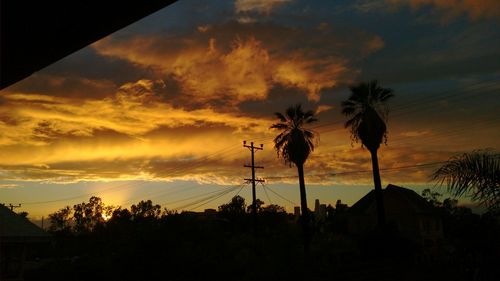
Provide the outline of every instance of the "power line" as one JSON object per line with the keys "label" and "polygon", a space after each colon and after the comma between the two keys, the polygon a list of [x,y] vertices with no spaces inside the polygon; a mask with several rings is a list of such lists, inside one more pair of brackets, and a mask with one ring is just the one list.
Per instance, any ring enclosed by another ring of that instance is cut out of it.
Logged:
{"label": "power line", "polygon": [[[490,83],[479,82],[468,86],[464,89],[453,89],[442,92],[432,96],[422,97],[414,99],[408,100],[404,105],[396,106],[392,107],[391,112],[399,112],[411,108],[415,110],[395,114],[393,117],[398,117],[413,112],[417,109],[422,105],[425,105],[425,108],[435,107],[438,104],[429,104],[430,101],[436,100],[440,100],[448,97],[453,99],[456,98],[461,98],[461,95],[467,95],[477,93],[478,88],[472,89],[472,87],[480,85],[479,89],[487,87],[491,87],[492,84],[494,85],[498,84],[495,80],[495,83]],[[341,120],[336,120],[331,122],[330,122],[311,127],[311,129],[315,129],[335,125],[343,124],[345,122]],[[344,126],[332,130],[333,131],[339,129],[339,131]],[[448,95],[441,96],[443,93]],[[326,131],[327,132],[332,131],[331,129]]]}
{"label": "power line", "polygon": [[237,185],[239,186],[234,186],[220,192],[213,195],[207,196],[203,198],[187,204],[175,208],[173,208],[177,210],[187,208],[200,203],[204,202],[213,198],[218,198],[224,195],[233,191],[241,186],[242,185]]}
{"label": "power line", "polygon": [[[155,192],[149,195],[155,195],[152,197],[150,197],[150,199],[155,198],[159,198],[164,196],[186,191],[187,190],[189,190],[197,187],[199,186],[194,185],[188,188],[172,192],[161,190],[159,192]],[[191,167],[195,168],[204,164],[203,162],[198,162],[200,163],[196,163]],[[222,159],[237,153],[232,153],[225,156],[219,157],[218,160]],[[188,183],[181,186],[177,186],[174,188],[177,188],[182,187],[190,183]],[[134,198],[140,198],[144,196],[142,196],[138,196]],[[132,200],[129,200],[125,202],[129,202]],[[184,171],[187,171],[187,169],[184,169]]]}
{"label": "power line", "polygon": [[272,202],[268,194],[266,186],[263,184],[262,185],[263,189],[265,193],[267,200],[268,198],[269,204],[272,204]]}
{"label": "power line", "polygon": [[217,191],[206,192],[208,193],[199,194],[182,199],[177,200],[163,203],[163,204],[167,205],[170,204],[174,204],[185,201],[192,199],[194,199],[203,196],[215,193],[218,193],[226,191],[227,190],[220,191],[222,190],[215,190]]}
{"label": "power line", "polygon": [[[435,162],[427,163],[412,165],[403,166],[388,168],[384,168],[378,170],[382,171],[401,170],[403,169],[416,168],[422,167],[431,166],[447,163],[446,162],[448,161],[438,161],[440,162]],[[356,170],[352,171],[349,171],[333,173],[316,174],[308,175],[308,177],[314,177],[335,176],[344,175],[348,174],[352,174],[367,173],[372,172],[372,170]],[[297,174],[292,176],[284,176],[264,177],[267,179],[281,179],[294,178],[298,178]]]}
{"label": "power line", "polygon": [[298,204],[290,200],[279,194],[272,189],[268,187],[267,188],[267,189],[280,198],[294,205],[296,205]]}
{"label": "power line", "polygon": [[238,196],[240,192],[241,192],[245,185],[242,185],[238,192],[236,193],[235,197]]}
{"label": "power line", "polygon": [[[210,200],[203,203],[197,206],[192,208],[194,210],[203,206],[223,196],[229,193],[231,192],[229,192],[227,193],[221,194],[221,195],[211,199]],[[238,194],[241,190],[243,187],[243,185],[237,193]],[[233,191],[232,189],[231,191]]]}
{"label": "power line", "polygon": [[[464,132],[464,131],[475,132],[486,130],[498,126],[496,123],[500,120],[500,118],[491,119],[483,120],[478,124],[472,123],[474,124],[468,124],[471,126],[463,126],[459,128],[455,128],[447,130],[440,130],[430,135],[419,136],[417,141],[421,142],[424,141],[429,142],[434,140],[448,137],[457,136]],[[415,137],[409,136],[403,136],[395,138],[389,140],[389,144],[399,144],[404,143],[409,139],[415,140]]]}

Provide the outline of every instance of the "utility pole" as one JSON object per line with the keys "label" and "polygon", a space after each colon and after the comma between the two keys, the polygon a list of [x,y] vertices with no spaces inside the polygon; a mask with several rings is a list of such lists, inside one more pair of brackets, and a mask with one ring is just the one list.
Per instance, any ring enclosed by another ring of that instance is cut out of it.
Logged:
{"label": "utility pole", "polygon": [[12,212],[14,208],[20,208],[21,206],[21,204],[16,205],[10,204],[8,206]]}
{"label": "utility pole", "polygon": [[255,179],[255,169],[260,168],[258,169],[262,169],[265,167],[261,166],[255,166],[255,159],[254,155],[256,150],[263,150],[263,144],[260,144],[260,147],[258,147],[254,146],[254,142],[250,142],[250,145],[246,145],[246,141],[243,141],[243,147],[249,148],[251,152],[251,165],[244,165],[244,167],[246,167],[251,168],[252,174],[252,178],[250,179],[245,179],[246,181],[250,181],[252,184],[252,210],[254,217],[254,224],[256,224],[257,213],[256,198],[256,191],[255,186],[256,186],[255,182],[264,182],[264,180],[262,179]]}

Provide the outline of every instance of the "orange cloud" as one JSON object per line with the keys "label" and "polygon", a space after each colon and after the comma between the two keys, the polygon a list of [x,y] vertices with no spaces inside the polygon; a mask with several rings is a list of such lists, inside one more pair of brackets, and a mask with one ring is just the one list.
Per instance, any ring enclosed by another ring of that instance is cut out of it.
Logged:
{"label": "orange cloud", "polygon": [[[31,142],[28,138],[32,137],[32,131],[37,135],[47,135],[54,134],[80,136],[90,136],[94,130],[110,130],[130,136],[139,136],[161,126],[177,127],[197,124],[198,122],[223,124],[235,128],[240,128],[245,124],[258,124],[259,126],[268,126],[262,120],[240,116],[228,113],[218,113],[212,109],[187,110],[180,108],[175,108],[160,97],[156,91],[164,87],[163,81],[140,80],[136,82],[124,84],[114,96],[99,100],[88,100],[82,101],[65,98],[56,98],[48,96],[17,93],[7,94],[3,96],[8,103],[0,108],[0,127],[5,132],[1,138],[0,144],[6,145],[15,143],[20,144],[24,143],[37,144],[37,140]],[[263,130],[262,127],[256,127],[256,129]]]}
{"label": "orange cloud", "polygon": [[[102,100],[76,101],[69,99],[55,101],[47,96],[16,93],[4,95],[6,102],[0,109],[10,108],[11,121],[2,123],[4,145],[0,145],[1,180],[27,180],[57,183],[68,183],[81,181],[144,180],[152,181],[193,180],[201,183],[224,184],[238,184],[248,171],[241,166],[248,161],[248,151],[241,146],[241,140],[258,137],[264,145],[264,151],[257,152],[256,161],[265,168],[258,176],[286,176],[280,179],[270,179],[271,184],[279,182],[297,183],[295,168],[290,168],[277,158],[272,146],[272,140],[276,132],[268,130],[271,119],[245,117],[241,112],[222,113],[209,109],[190,110],[172,107],[156,93],[164,88],[163,81],[141,80],[123,85],[115,95]],[[306,180],[308,184],[329,185],[343,184],[347,185],[372,184],[370,154],[358,145],[350,146],[349,131],[342,129],[323,133],[317,147],[306,163]],[[379,155],[381,169],[445,160],[451,154],[444,150],[415,149],[411,146],[392,145],[391,138],[388,145],[381,148]],[[383,183],[418,183],[427,182],[432,166],[413,169],[382,171]],[[391,130],[395,135],[403,135],[409,128],[405,131]],[[358,173],[344,173],[360,170],[366,171]],[[13,138],[6,142],[5,135]]]}
{"label": "orange cloud", "polygon": [[[2,95],[4,101],[0,107],[0,129],[4,132],[0,137],[0,152],[2,156],[0,163],[3,169],[1,179],[47,180],[58,182],[66,182],[88,180],[147,178],[151,179],[163,174],[148,168],[151,159],[168,159],[169,163],[176,165],[185,158],[202,157],[224,147],[240,144],[241,140],[251,134],[267,134],[270,121],[266,119],[246,117],[237,112],[221,113],[208,108],[190,110],[174,107],[158,94],[165,88],[163,81],[143,80],[122,85],[114,95],[100,100],[83,100],[68,98],[59,98],[36,94],[12,93],[8,92]],[[196,176],[200,181],[209,174],[214,174],[213,170]],[[172,174],[168,176],[182,177],[186,174]],[[106,163],[97,169],[98,163]]]}
{"label": "orange cloud", "polygon": [[[248,161],[248,151],[242,148],[241,141],[258,138],[266,147],[256,155],[257,162],[265,167],[259,176],[286,176],[281,179],[272,179],[270,183],[283,182],[296,184],[296,168],[290,168],[277,158],[271,142],[276,133],[268,129],[273,120],[271,115],[264,117],[252,117],[238,110],[216,110],[209,106],[191,109],[171,104],[169,89],[164,80],[143,80],[122,84],[114,94],[102,99],[61,98],[38,94],[30,94],[15,92],[3,92],[1,96],[0,113],[0,156],[0,180],[28,180],[61,183],[85,181],[132,180],[170,181],[175,180],[194,180],[201,183],[238,184],[248,171],[241,166]],[[338,123],[338,130],[321,126],[319,144],[306,163],[307,184],[329,185],[342,184],[352,185],[371,184],[371,165],[369,153],[357,144],[350,146],[349,132]],[[389,146],[382,146],[379,155],[381,169],[446,160],[453,152],[461,149],[467,150],[478,144],[469,140],[463,141],[434,129],[430,130],[427,123],[419,126],[398,123],[398,118],[390,123],[390,131]],[[382,171],[384,183],[421,183],[427,181],[431,166],[413,169]],[[331,108],[326,105],[317,105],[316,112],[324,112]],[[486,131],[476,139],[489,139],[493,131]],[[368,171],[354,174],[344,173],[358,170]]]}
{"label": "orange cloud", "polygon": [[[124,58],[134,63],[159,69],[163,75],[171,76],[179,83],[184,98],[191,101],[204,102],[218,101],[222,100],[231,105],[251,100],[264,100],[267,96],[270,88],[277,83],[300,88],[305,92],[310,100],[318,101],[322,89],[333,87],[339,84],[352,82],[358,72],[355,66],[356,62],[383,47],[383,40],[377,36],[354,30],[347,36],[344,31],[333,29],[318,31],[292,29],[279,26],[258,24],[247,25],[231,22],[227,24],[200,29],[191,34],[139,36],[124,39],[109,37],[92,45],[101,55]],[[297,42],[310,42],[306,46]]]}

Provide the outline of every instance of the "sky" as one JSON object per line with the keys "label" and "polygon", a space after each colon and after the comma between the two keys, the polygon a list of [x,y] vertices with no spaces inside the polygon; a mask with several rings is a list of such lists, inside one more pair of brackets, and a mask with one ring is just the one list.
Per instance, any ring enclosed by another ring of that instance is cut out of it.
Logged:
{"label": "sky", "polygon": [[388,140],[378,151],[383,186],[390,183],[414,189],[419,194],[425,187],[446,193],[429,179],[431,172],[451,156],[478,149],[498,150],[500,143],[499,95],[500,83],[500,2],[495,0],[354,0],[348,1],[258,0],[211,1],[181,0],[80,50],[0,92],[0,203],[23,204],[17,211],[27,211],[33,220],[67,206],[86,201],[93,195],[101,197],[106,204],[127,207],[147,198],[170,209],[198,211],[217,207],[238,193],[251,202],[251,189],[244,179],[249,177],[250,151],[243,147],[243,139],[264,147],[256,153],[256,164],[266,168],[257,170],[257,177],[267,179],[265,185],[257,187],[257,196],[265,202],[285,206],[290,213],[300,200],[296,170],[278,158],[271,142],[278,132],[268,129],[275,121],[274,112],[283,112],[289,106],[299,103],[316,113],[319,123],[310,126],[318,135],[315,149],[305,164],[306,182],[309,205],[313,208],[315,199],[333,204],[339,199],[351,205],[373,188],[369,151],[351,141],[349,129],[344,129],[340,103],[349,96],[349,84],[377,79],[382,86],[394,89],[395,97],[389,101]]}

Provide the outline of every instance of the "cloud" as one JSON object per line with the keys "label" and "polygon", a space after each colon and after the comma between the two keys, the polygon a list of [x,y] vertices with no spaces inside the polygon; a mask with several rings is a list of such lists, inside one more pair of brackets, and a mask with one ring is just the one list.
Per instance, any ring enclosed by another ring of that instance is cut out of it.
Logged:
{"label": "cloud", "polygon": [[237,18],[238,23],[245,24],[256,23],[257,21],[257,19],[252,17],[246,16],[241,16]]}
{"label": "cloud", "polygon": [[253,12],[257,12],[263,14],[269,14],[273,8],[292,2],[290,0],[235,0],[235,12],[238,13]]}
{"label": "cloud", "polygon": [[315,113],[316,115],[321,113],[324,112],[328,111],[334,108],[334,106],[328,105],[319,105],[316,110]]}
{"label": "cloud", "polygon": [[34,94],[44,94],[52,96],[69,97],[82,98],[80,99],[91,98],[98,98],[112,94],[116,91],[117,86],[113,81],[105,79],[90,79],[85,77],[69,76],[58,74],[50,74],[43,72],[45,73],[36,73],[27,78],[20,83],[15,84],[6,90],[8,92],[20,92]]}
{"label": "cloud", "polygon": [[201,25],[197,27],[197,30],[200,32],[206,32],[212,27],[209,25]]}
{"label": "cloud", "polygon": [[443,21],[448,21],[464,15],[470,19],[476,21],[482,19],[498,19],[500,16],[500,1],[494,0],[386,0],[389,4],[397,6],[408,6],[415,10],[419,10],[425,7],[431,7],[436,12],[441,15]]}
{"label": "cloud", "polygon": [[[1,166],[7,171],[2,178],[64,181],[116,177],[136,177],[147,170],[130,164],[136,161],[143,163],[155,158],[168,159],[179,159],[199,157],[212,153],[217,148],[239,144],[242,138],[254,133],[267,133],[270,120],[269,119],[246,117],[237,112],[218,112],[209,108],[191,110],[180,108],[175,108],[165,100],[164,91],[165,85],[162,80],[154,81],[145,79],[122,85],[114,95],[100,100],[82,100],[71,98],[62,98],[36,94],[8,93],[1,96],[5,101],[0,107],[0,128],[3,133],[0,139]],[[120,160],[126,168],[117,168],[113,163]],[[108,164],[95,171],[97,164],[102,162]]]}
{"label": "cloud", "polygon": [[[163,146],[150,143],[151,148],[147,154],[143,147],[135,146],[141,153],[131,151],[134,147],[121,150],[122,156],[112,159],[86,160],[72,150],[73,158],[78,160],[55,162],[50,165],[2,165],[1,180],[23,180],[53,183],[72,183],[82,181],[142,180],[157,181],[188,180],[206,184],[232,185],[240,183],[248,171],[240,165],[248,160],[248,153],[239,146],[213,155],[214,151],[220,150],[220,146],[213,142],[205,144],[206,151],[193,148],[191,154],[182,154],[177,156],[158,150],[168,144],[173,145],[173,142],[164,142]],[[349,185],[372,184],[372,178],[370,157],[367,151],[358,147],[353,148],[347,145],[328,147],[322,143],[306,162],[306,179],[308,184],[321,185]],[[449,158],[449,153],[423,150],[414,150],[402,147],[385,148],[380,154],[381,173],[384,184],[392,183],[403,184],[428,182],[428,178],[434,166],[416,168],[387,170],[391,168],[443,160]],[[297,184],[296,168],[284,164],[276,155],[271,146],[265,145],[263,150],[257,156],[257,162],[266,168],[259,171],[258,176],[267,179],[269,184],[286,183]],[[84,153],[90,153],[91,150],[81,146]]]}
{"label": "cloud", "polygon": [[0,184],[0,189],[10,189],[19,187],[19,185],[17,184]]}
{"label": "cloud", "polygon": [[420,131],[405,131],[400,133],[401,136],[408,137],[417,137],[421,136],[428,135],[431,133],[429,130],[424,130]]}
{"label": "cloud", "polygon": [[386,11],[388,7],[387,6],[386,0],[363,0],[359,1],[355,1],[353,5],[354,9],[358,11],[366,13],[370,12],[379,11]]}
{"label": "cloud", "polygon": [[[271,142],[276,132],[268,129],[273,120],[267,118],[246,116],[240,112],[219,112],[209,108],[189,110],[170,106],[163,81],[141,80],[122,85],[115,95],[102,100],[83,101],[70,99],[63,100],[49,96],[15,93],[4,95],[6,103],[0,107],[0,111],[9,108],[10,121],[1,121],[3,136],[0,152],[2,154],[0,179],[62,183],[70,183],[82,181],[139,180],[157,181],[192,180],[202,183],[221,184],[239,184],[247,171],[240,165],[248,161],[248,152],[241,147],[241,140],[259,137],[266,146],[256,155],[258,163],[266,167],[259,176],[286,176],[282,179],[271,179],[270,183],[296,183],[295,168],[290,168],[277,158]],[[371,164],[368,152],[358,146],[349,147],[349,134],[344,129],[322,134],[319,145],[306,163],[307,183],[322,185],[344,184],[348,185],[371,184]],[[419,150],[409,147],[382,147],[379,154],[381,169],[448,159],[449,155],[446,151]],[[420,168],[382,172],[384,183],[421,183],[427,181],[429,168]],[[319,105],[315,111],[328,110],[328,106]],[[348,172],[366,170],[359,173]]]}
{"label": "cloud", "polygon": [[332,28],[325,30],[308,30],[279,26],[271,24],[241,24],[237,22],[230,22],[225,24],[212,26],[208,29],[184,34],[172,34],[138,35],[130,37],[109,37],[94,44],[95,50],[102,55],[126,59],[135,64],[158,68],[164,76],[170,76],[178,83],[184,99],[204,104],[223,101],[233,106],[245,101],[264,100],[267,96],[271,87],[277,83],[302,89],[310,100],[318,101],[321,97],[321,90],[352,81],[359,71],[356,67],[356,63],[384,46],[384,42],[380,37],[357,30],[348,31]]}

